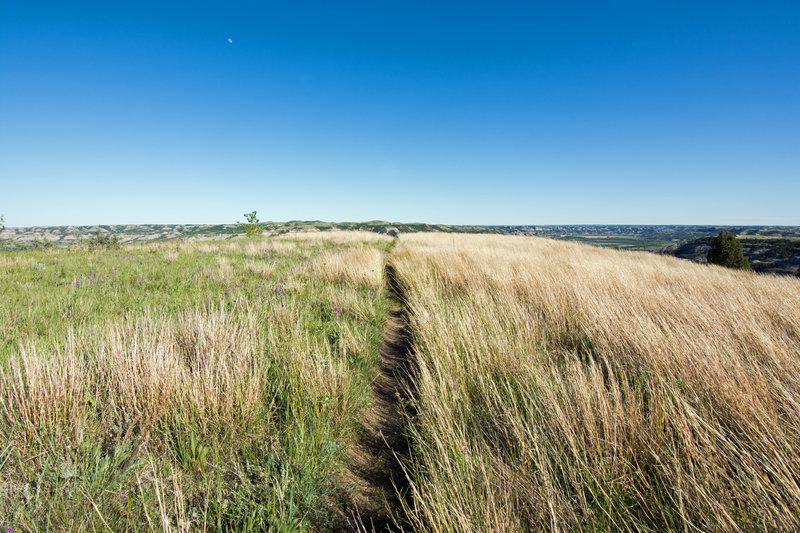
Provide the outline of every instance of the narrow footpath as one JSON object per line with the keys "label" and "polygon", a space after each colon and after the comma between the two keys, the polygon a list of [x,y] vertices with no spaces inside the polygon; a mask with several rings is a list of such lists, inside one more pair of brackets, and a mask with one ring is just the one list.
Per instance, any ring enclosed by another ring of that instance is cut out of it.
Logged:
{"label": "narrow footpath", "polygon": [[405,431],[410,387],[413,382],[413,359],[411,351],[411,338],[403,287],[391,262],[391,251],[384,270],[387,286],[388,312],[380,355],[379,373],[373,382],[373,399],[365,414],[362,436],[351,450],[348,477],[352,487],[352,508],[348,510],[346,531],[377,532],[397,530],[401,508],[398,493],[404,494],[408,486],[408,480],[400,462],[409,452]]}

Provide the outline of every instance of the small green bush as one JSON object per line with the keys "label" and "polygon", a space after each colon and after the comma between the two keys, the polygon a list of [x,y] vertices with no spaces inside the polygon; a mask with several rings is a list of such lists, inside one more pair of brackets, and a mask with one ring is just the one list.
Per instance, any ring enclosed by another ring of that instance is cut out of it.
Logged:
{"label": "small green bush", "polygon": [[710,248],[707,255],[707,259],[710,264],[715,264],[735,269],[750,270],[750,265],[748,259],[743,255],[741,243],[732,232],[721,231],[717,237],[712,240]]}
{"label": "small green bush", "polygon": [[115,248],[119,248],[120,244],[119,236],[111,234],[107,232],[103,232],[99,229],[97,229],[94,236],[85,240],[85,243],[90,250]]}
{"label": "small green bush", "polygon": [[37,250],[48,249],[54,247],[54,242],[47,240],[41,240],[37,238],[29,244],[27,248],[33,250]]}

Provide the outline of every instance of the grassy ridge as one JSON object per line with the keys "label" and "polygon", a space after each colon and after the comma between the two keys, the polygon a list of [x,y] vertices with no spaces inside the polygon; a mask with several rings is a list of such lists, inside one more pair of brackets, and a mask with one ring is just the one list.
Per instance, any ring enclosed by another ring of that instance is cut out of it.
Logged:
{"label": "grassy ridge", "polygon": [[800,530],[800,284],[797,280],[729,271],[643,253],[628,253],[536,238],[435,235],[404,235],[392,254],[394,264],[406,287],[419,364],[411,465],[413,497],[407,511],[419,531],[507,531]]}
{"label": "grassy ridge", "polygon": [[[800,284],[798,280],[730,271],[646,253],[626,253],[562,241],[497,235],[404,234],[388,254],[409,310],[417,368],[407,429],[412,445],[404,464],[411,479],[401,523],[418,531],[659,530],[800,530]],[[340,531],[355,492],[345,463],[366,417],[386,313],[381,267],[391,239],[372,232],[310,232],[255,240],[155,243],[99,252],[80,248],[0,252],[0,526],[17,530]]]}
{"label": "grassy ridge", "polygon": [[339,481],[347,447],[354,438],[361,409],[366,405],[380,345],[385,306],[380,273],[386,241],[372,234],[328,238],[163,244],[94,252],[78,249],[5,253],[0,256],[0,324],[0,442],[0,522],[17,530],[221,530],[230,531],[336,529],[341,521],[339,509],[347,505],[348,491]]}

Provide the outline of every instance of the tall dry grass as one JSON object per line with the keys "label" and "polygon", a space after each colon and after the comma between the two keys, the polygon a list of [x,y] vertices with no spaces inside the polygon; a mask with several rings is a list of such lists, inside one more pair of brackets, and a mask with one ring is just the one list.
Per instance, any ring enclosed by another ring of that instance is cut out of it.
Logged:
{"label": "tall dry grass", "polygon": [[327,250],[316,257],[313,262],[315,273],[322,279],[329,281],[341,280],[359,286],[378,287],[382,280],[382,251],[372,246],[362,246],[352,248]]}
{"label": "tall dry grass", "polygon": [[415,454],[411,460],[412,496],[408,511],[415,528],[430,531],[565,531],[580,530],[781,531],[800,530],[800,284],[798,280],[731,271],[644,253],[622,252],[536,238],[421,234],[404,236],[393,252],[394,263],[407,291],[419,367],[416,383],[416,416],[412,429]]}
{"label": "tall dry grass", "polygon": [[79,338],[73,329],[69,331],[65,350],[42,355],[33,347],[22,347],[18,357],[11,357],[0,377],[0,408],[4,427],[13,428],[12,443],[21,454],[49,439],[59,444],[79,449],[85,437],[103,435],[117,446],[133,437],[148,438],[153,425],[170,412],[179,413],[187,425],[193,425],[206,437],[208,426],[228,428],[233,433],[246,432],[257,416],[265,416],[264,407],[270,404],[265,380],[270,361],[257,357],[262,350],[255,313],[247,307],[229,311],[216,306],[208,309],[196,309],[180,313],[173,321],[149,314],[144,317],[110,324],[100,333]]}

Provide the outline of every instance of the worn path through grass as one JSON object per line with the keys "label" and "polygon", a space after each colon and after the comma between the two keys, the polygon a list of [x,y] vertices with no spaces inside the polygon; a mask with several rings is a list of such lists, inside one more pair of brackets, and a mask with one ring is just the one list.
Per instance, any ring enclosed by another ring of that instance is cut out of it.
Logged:
{"label": "worn path through grass", "polygon": [[383,345],[380,354],[380,370],[372,384],[373,398],[365,412],[362,435],[350,451],[350,461],[346,475],[352,485],[352,507],[347,518],[347,531],[387,531],[402,525],[403,520],[398,511],[401,507],[399,499],[404,495],[408,486],[408,479],[400,461],[408,455],[409,449],[405,428],[414,373],[411,349],[411,334],[405,304],[405,293],[392,264],[390,251],[387,256],[384,272],[388,295],[388,314],[384,331]]}

